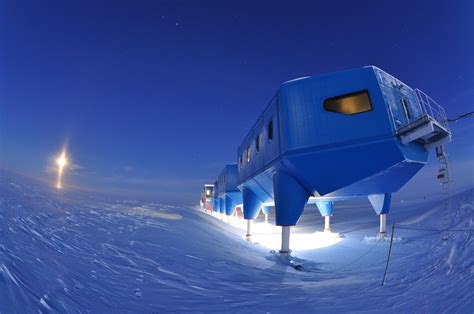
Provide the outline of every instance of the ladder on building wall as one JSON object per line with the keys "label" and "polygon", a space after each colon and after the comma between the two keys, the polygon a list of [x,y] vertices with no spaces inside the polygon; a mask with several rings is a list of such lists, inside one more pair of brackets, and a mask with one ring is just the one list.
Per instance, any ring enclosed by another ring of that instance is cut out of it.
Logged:
{"label": "ladder on building wall", "polygon": [[436,156],[439,162],[438,173],[437,177],[441,185],[444,192],[448,193],[451,181],[451,173],[449,157],[446,145],[442,145],[437,147],[436,148]]}

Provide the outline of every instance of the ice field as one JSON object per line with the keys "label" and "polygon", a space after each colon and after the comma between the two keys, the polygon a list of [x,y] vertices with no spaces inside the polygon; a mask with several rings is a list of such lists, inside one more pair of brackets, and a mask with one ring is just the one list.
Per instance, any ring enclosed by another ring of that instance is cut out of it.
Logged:
{"label": "ice field", "polygon": [[[263,224],[261,216],[255,228],[255,243],[245,242],[243,224],[235,221],[230,225],[195,208],[176,207],[130,200],[117,200],[97,195],[59,190],[6,173],[0,173],[0,313],[31,312],[97,312],[245,312],[251,313],[368,311],[373,312],[459,312],[472,313],[474,309],[474,251],[472,230],[474,226],[474,189],[452,196],[449,211],[442,201],[431,200],[415,203],[394,203],[387,225],[396,224],[392,253],[385,284],[381,284],[390,241],[377,239],[378,219],[367,200],[353,201],[336,204],[331,228],[342,236],[321,233],[324,222],[314,206],[308,206],[297,227],[292,229],[291,244],[294,259],[303,265],[303,271],[294,270],[269,251],[279,247],[280,229]],[[438,232],[445,229],[458,231]]]}

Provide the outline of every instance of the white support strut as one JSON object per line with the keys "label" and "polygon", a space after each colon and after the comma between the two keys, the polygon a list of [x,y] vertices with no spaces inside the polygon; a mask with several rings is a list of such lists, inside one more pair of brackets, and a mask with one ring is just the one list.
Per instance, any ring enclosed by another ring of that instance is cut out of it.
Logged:
{"label": "white support strut", "polygon": [[325,217],[324,215],[325,221],[325,225],[324,232],[331,232],[330,221],[330,217],[331,216],[327,215]]}
{"label": "white support strut", "polygon": [[385,236],[386,232],[386,214],[380,214],[380,234],[384,236]]}
{"label": "white support strut", "polygon": [[282,233],[281,248],[280,253],[283,254],[290,254],[291,251],[289,247],[290,241],[290,226],[282,226]]}
{"label": "white support strut", "polygon": [[247,240],[250,240],[252,236],[252,231],[253,221],[252,219],[248,219],[247,222],[247,232],[246,236]]}

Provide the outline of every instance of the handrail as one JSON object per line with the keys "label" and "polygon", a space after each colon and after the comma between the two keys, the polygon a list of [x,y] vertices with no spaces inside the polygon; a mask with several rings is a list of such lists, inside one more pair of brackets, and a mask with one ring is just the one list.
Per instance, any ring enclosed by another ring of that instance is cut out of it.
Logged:
{"label": "handrail", "polygon": [[418,89],[414,89],[415,94],[419,105],[422,111],[423,115],[427,115],[438,122],[444,128],[449,131],[448,123],[446,114],[445,109],[425,93]]}

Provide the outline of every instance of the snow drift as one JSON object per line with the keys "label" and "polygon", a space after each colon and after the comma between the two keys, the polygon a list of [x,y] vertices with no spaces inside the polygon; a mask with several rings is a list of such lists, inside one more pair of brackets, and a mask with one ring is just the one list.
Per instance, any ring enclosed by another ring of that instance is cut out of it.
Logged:
{"label": "snow drift", "polygon": [[[243,240],[243,231],[195,209],[115,199],[90,194],[59,191],[3,172],[0,176],[0,312],[102,312],[125,311],[134,312],[167,311],[262,312],[412,311],[432,312],[447,311],[470,312],[474,309],[473,283],[474,261],[472,234],[473,224],[473,189],[451,197],[448,204],[428,200],[416,205],[395,203],[388,223],[395,222],[395,240],[385,285],[381,286],[389,242],[376,237],[378,221],[368,202],[346,202],[335,207],[332,229],[342,234],[338,241],[326,246],[294,251],[293,256],[305,266],[302,272],[284,264],[270,252],[272,243],[253,244]],[[314,207],[308,206],[298,226],[294,228],[292,241],[318,241],[306,236],[323,229],[323,220]],[[272,237],[271,229],[265,236]]]}

